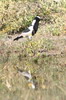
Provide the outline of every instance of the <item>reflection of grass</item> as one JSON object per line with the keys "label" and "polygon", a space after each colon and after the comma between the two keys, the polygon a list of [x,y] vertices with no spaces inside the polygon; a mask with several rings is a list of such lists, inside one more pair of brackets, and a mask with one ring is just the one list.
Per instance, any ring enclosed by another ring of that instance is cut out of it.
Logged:
{"label": "reflection of grass", "polygon": [[[65,67],[62,61],[60,65],[60,60],[66,59],[66,57],[63,55],[53,55],[51,52],[51,55],[47,55],[48,51],[54,50],[55,49],[53,40],[45,39],[35,40],[35,39],[31,41],[28,41],[30,40],[23,42],[25,43],[19,42],[13,42],[13,45],[10,47],[9,48],[7,44],[6,46],[2,44],[0,50],[4,51],[2,52],[4,53],[0,54],[1,61],[0,64],[3,67],[0,67],[0,74],[1,80],[0,82],[1,86],[1,90],[0,98],[2,98],[1,96],[3,96],[3,99],[4,100],[4,93],[7,99],[9,95],[9,100],[19,98],[24,100],[26,97],[26,92],[28,92],[27,96],[27,97],[30,100],[33,98],[34,98],[34,100],[38,99],[38,91],[41,98],[41,95],[43,99],[47,97],[48,94],[48,98],[56,98],[58,93],[58,96],[60,99],[61,100],[60,95],[61,97],[64,96],[65,98],[65,91],[63,86],[65,85],[65,71]],[[27,81],[23,76],[18,74],[17,69],[17,67],[23,70],[29,71],[30,70],[32,74],[32,75],[35,79],[34,80],[36,83],[37,91],[34,91],[30,89],[28,89],[28,85]],[[64,84],[62,87],[61,82],[63,82]],[[40,50],[46,50],[46,53],[43,51]],[[29,91],[31,92],[29,94],[28,90]],[[63,64],[63,69],[62,67]],[[31,97],[28,96],[30,95]],[[60,87],[59,85],[60,83]],[[5,91],[4,89],[5,87]],[[3,93],[2,95],[2,91]],[[41,100],[40,98],[39,100]],[[3,55],[5,56],[2,56]],[[9,60],[6,60],[7,59]],[[10,86],[12,87],[9,87]]]}

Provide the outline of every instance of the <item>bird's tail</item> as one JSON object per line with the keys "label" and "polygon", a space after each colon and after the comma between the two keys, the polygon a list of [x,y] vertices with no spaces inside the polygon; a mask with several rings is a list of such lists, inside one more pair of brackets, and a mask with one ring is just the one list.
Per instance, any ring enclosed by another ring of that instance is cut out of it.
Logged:
{"label": "bird's tail", "polygon": [[18,40],[20,40],[18,39],[23,38],[23,36],[19,36],[13,39],[15,40],[13,41]]}

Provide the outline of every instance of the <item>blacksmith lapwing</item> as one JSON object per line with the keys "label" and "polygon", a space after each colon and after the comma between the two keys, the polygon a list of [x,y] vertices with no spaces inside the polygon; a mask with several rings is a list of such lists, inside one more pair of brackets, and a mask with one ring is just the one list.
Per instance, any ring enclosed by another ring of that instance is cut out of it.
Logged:
{"label": "blacksmith lapwing", "polygon": [[39,23],[39,21],[42,19],[38,16],[36,16],[32,22],[32,24],[19,35],[14,39],[15,40],[13,41],[18,40],[21,38],[28,37],[30,40],[31,38],[31,37],[35,35],[38,29]]}

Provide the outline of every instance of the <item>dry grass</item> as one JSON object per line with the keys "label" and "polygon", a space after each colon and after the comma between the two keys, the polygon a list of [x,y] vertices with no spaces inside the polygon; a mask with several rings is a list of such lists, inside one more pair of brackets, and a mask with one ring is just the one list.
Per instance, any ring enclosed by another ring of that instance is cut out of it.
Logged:
{"label": "dry grass", "polygon": [[[36,98],[40,100],[50,100],[59,98],[57,99],[60,100],[65,100],[66,96],[66,88],[65,90],[66,85],[65,82],[66,84],[65,78],[66,80],[66,72],[65,74],[66,66],[66,60],[65,62],[66,56],[65,51],[66,47],[65,45],[66,39],[60,37],[55,39],[54,40],[54,36],[51,40],[51,38],[45,38],[47,39],[41,38],[40,40],[34,39],[31,41],[26,41],[23,43],[20,41],[14,42],[13,41],[11,45],[7,44],[8,45],[2,44],[0,47],[1,47],[0,50],[0,94],[1,92],[0,96],[1,100],[4,100],[5,98],[5,97],[10,100],[13,99],[19,98],[21,100],[21,99],[26,100],[32,100],[32,99],[36,100]],[[34,80],[35,83],[36,81],[36,90],[34,90],[29,87],[28,88],[28,83],[26,79],[21,75],[18,73],[17,68],[17,67],[23,70],[27,71],[31,70],[29,71],[31,72],[33,77],[37,77]],[[4,95],[6,96],[3,96]]]}
{"label": "dry grass", "polygon": [[[30,3],[30,0],[23,0],[25,1],[21,0],[17,1],[18,0],[2,0],[4,1],[0,1],[0,34],[4,34],[6,33],[10,34],[14,34],[14,33],[22,31],[23,29],[29,25],[34,17],[34,16],[39,15],[45,19],[43,20],[47,23],[55,22],[53,21],[56,20],[56,17],[52,15],[56,15],[53,13],[61,13],[63,14],[66,10],[65,10],[65,6],[63,7],[63,6],[62,2],[60,6],[55,4],[54,3],[50,1],[46,2],[46,1],[44,2],[40,0],[39,1],[35,0],[37,1],[32,0]],[[56,29],[54,33],[53,31],[53,34],[56,34],[56,30],[57,31],[60,29]],[[61,5],[64,10],[64,12],[62,8],[61,10],[60,7],[61,9]],[[58,34],[60,34],[59,31]],[[65,2],[64,4],[66,4]],[[58,28],[58,25],[57,26]]]}

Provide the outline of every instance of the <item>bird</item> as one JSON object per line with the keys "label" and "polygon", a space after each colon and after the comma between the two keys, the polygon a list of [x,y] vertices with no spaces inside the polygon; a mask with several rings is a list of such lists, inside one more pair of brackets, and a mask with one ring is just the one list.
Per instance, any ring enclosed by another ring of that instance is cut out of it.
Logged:
{"label": "bird", "polygon": [[36,87],[31,73],[29,69],[29,71],[24,71],[20,69],[17,67],[17,71],[28,80],[28,86],[33,89],[37,88]]}
{"label": "bird", "polygon": [[22,74],[28,81],[31,81],[32,77],[30,70],[28,71],[24,71],[18,68],[17,67],[18,72]]}
{"label": "bird", "polygon": [[14,37],[14,41],[17,40],[19,40],[21,38],[28,37],[29,39],[33,38],[31,37],[34,36],[36,33],[38,29],[40,19],[41,20],[43,19],[39,16],[36,16],[33,20],[30,26],[25,29],[22,33],[15,38]]}

